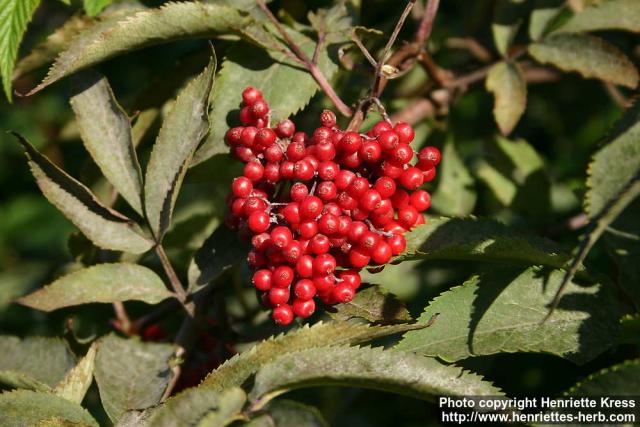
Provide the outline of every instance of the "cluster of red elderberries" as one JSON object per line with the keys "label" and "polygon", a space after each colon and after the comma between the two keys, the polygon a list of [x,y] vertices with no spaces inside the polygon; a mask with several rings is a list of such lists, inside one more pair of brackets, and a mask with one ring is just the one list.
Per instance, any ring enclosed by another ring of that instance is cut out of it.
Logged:
{"label": "cluster of red elderberries", "polygon": [[[229,129],[225,138],[233,156],[245,163],[243,175],[233,181],[228,203],[227,225],[251,239],[252,248],[247,260],[253,271],[253,286],[261,292],[263,304],[273,308],[272,317],[277,324],[287,325],[296,317],[307,318],[316,310],[315,297],[327,305],[351,301],[361,283],[360,270],[369,265],[383,265],[405,250],[406,244],[404,234],[413,227],[424,223],[422,212],[430,207],[430,195],[419,187],[435,177],[435,168],[440,160],[440,151],[434,147],[426,147],[416,154],[410,145],[416,134],[410,124],[381,121],[365,134],[339,130],[334,112],[325,109],[320,116],[321,126],[311,134],[297,131],[292,120],[283,120],[272,128],[269,124],[269,107],[259,90],[249,86],[243,91],[240,115],[242,126]],[[411,163],[417,154],[417,162]]]}

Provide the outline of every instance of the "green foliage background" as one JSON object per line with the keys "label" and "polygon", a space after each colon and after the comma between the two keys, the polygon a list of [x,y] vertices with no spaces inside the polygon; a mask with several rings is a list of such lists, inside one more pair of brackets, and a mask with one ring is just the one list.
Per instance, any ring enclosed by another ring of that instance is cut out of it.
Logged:
{"label": "green foliage background", "polygon": [[[473,236],[481,226],[450,223],[440,240],[460,242],[458,247],[444,247],[433,237],[425,243],[416,235],[414,261],[388,267],[381,273],[367,277],[401,299],[411,316],[426,321],[434,312],[466,311],[480,332],[485,325],[473,316],[481,304],[500,300],[500,285],[494,295],[482,294],[484,282],[510,284],[513,278],[532,277],[509,290],[520,295],[531,292],[531,301],[544,292],[548,302],[563,278],[558,271],[545,278],[543,292],[542,272],[525,266],[537,264],[560,267],[570,260],[545,258],[557,248],[571,254],[586,228],[573,225],[592,218],[602,221],[593,210],[583,216],[589,163],[624,110],[616,96],[632,99],[637,92],[624,86],[634,75],[615,82],[624,85],[614,90],[599,80],[549,69],[553,78],[527,85],[526,110],[518,121],[508,106],[499,129],[512,131],[508,140],[500,136],[493,116],[495,87],[513,75],[494,75],[497,82],[484,87],[483,79],[456,93],[444,112],[417,123],[417,145],[439,145],[445,158],[433,185],[433,215],[491,218],[520,232],[554,240],[559,246],[524,243],[491,221],[482,225],[490,235],[498,235],[505,246],[475,254]],[[41,195],[24,160],[24,152],[11,135],[0,134],[0,335],[67,337],[84,355],[83,338],[109,334],[114,313],[109,304],[93,304],[46,313],[10,302],[79,268],[79,262],[96,256],[95,248]],[[581,356],[561,358],[565,348],[541,350],[530,342],[547,331],[528,332],[510,349],[492,349],[490,344],[477,343],[475,357],[457,354],[455,349],[430,347],[427,353],[479,374],[510,395],[560,395],[595,372],[640,356],[637,329],[640,295],[637,266],[639,246],[608,232],[589,252],[583,264],[618,301],[591,307],[590,322],[572,324],[578,337],[594,334],[609,338],[580,343]],[[531,16],[510,21],[496,15],[500,8],[494,1],[443,0],[429,46],[436,63],[461,75],[498,61],[505,44],[518,47],[529,43]],[[103,200],[109,200],[109,188],[82,145],[69,103],[72,83],[67,78],[33,96],[0,103],[0,129],[19,131],[42,153],[91,188]],[[184,83],[202,71],[210,52],[204,40],[186,40],[128,53],[100,64],[125,112],[161,110]],[[227,184],[238,168],[219,155],[189,170],[165,242],[178,271],[194,290],[201,285],[198,259],[190,266],[191,257],[222,220]],[[330,386],[294,391],[287,398],[316,407],[332,426],[438,424],[435,404],[383,392]],[[242,288],[247,282],[247,270],[237,266],[227,270],[225,265],[214,266],[217,289],[208,314],[220,321],[205,332],[238,349],[278,331],[261,315],[231,328],[221,318],[242,316],[246,299],[254,309],[253,293]],[[56,28],[81,10],[82,4],[44,0],[37,11],[20,48],[21,58]],[[250,57],[255,48],[227,38],[213,42],[220,69],[217,84],[230,88],[213,101],[237,104],[240,89],[254,81],[233,81],[233,68],[222,59]],[[428,77],[419,66],[402,78],[391,81],[382,99],[390,113],[400,112],[429,88]],[[354,70],[337,74],[335,87],[348,103],[355,103],[369,87],[370,73],[365,60],[352,49],[348,54],[355,62]],[[397,2],[362,0],[360,24],[390,33],[403,6]],[[640,65],[640,39],[637,28],[625,32],[607,30],[596,33],[628,58],[625,70]],[[308,23],[307,12],[335,4],[327,0],[283,0],[270,3],[285,23]],[[318,93],[295,118],[309,131],[321,110],[332,105]],[[95,384],[84,399],[85,407],[103,424],[120,408],[102,407]],[[402,350],[416,350],[409,338],[429,342],[453,332],[458,325],[409,332]],[[485,64],[466,50],[452,47],[452,38],[472,37],[488,50],[490,58]],[[614,228],[638,235],[638,199],[614,222]],[[146,165],[160,121],[156,117],[139,145],[141,164]],[[17,93],[26,93],[41,81],[46,71],[39,70],[14,81]],[[617,154],[598,163],[601,175],[612,173],[627,160]],[[496,265],[478,261],[485,256],[524,265],[496,271]],[[172,335],[179,329],[179,317],[168,315],[159,322]],[[148,306],[132,301],[126,305],[133,319],[148,312]],[[411,40],[418,24],[410,18],[398,39]],[[365,43],[377,52],[387,37],[366,36]],[[220,136],[225,119],[212,113],[213,134]],[[136,260],[158,272],[160,264],[148,254]],[[103,2],[84,1],[87,13],[98,13]],[[286,411],[291,402],[273,402],[273,416]],[[266,372],[255,381],[266,390],[272,385]],[[292,89],[274,82],[272,98]],[[504,310],[509,319],[524,317],[521,307],[512,311]],[[225,346],[213,350],[220,360],[231,355]],[[115,206],[127,215],[134,213],[121,199]],[[99,252],[100,262],[116,261],[114,254]],[[238,402],[237,388],[219,398]],[[640,141],[636,130],[627,145],[638,148]],[[541,61],[549,52],[540,49],[531,54]],[[566,9],[556,18],[562,23],[571,15]],[[623,314],[629,315],[619,333],[617,325]],[[300,356],[318,360],[311,348]],[[194,357],[206,358],[209,350],[199,349]],[[353,358],[346,349],[335,357]],[[441,294],[433,309],[424,307]],[[145,1],[147,6],[159,6],[162,1]],[[580,291],[580,285],[570,284],[571,291]],[[473,306],[464,305],[477,296]]]}

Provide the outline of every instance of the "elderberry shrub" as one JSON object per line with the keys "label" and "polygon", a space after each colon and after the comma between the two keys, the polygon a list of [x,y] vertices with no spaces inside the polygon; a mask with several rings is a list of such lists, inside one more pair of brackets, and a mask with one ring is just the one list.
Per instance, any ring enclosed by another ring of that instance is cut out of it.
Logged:
{"label": "elderberry shrub", "polygon": [[430,194],[419,187],[435,178],[435,169],[440,160],[440,151],[434,147],[426,147],[416,154],[411,146],[415,133],[410,124],[381,121],[365,134],[339,130],[334,112],[325,109],[320,116],[320,126],[311,135],[297,130],[292,120],[284,120],[271,127],[269,121],[269,106],[258,89],[249,86],[243,91],[240,118],[242,125],[228,130],[225,139],[234,157],[245,163],[243,175],[233,181],[228,201],[229,211],[225,223],[251,241],[252,247],[247,260],[254,273],[252,281],[265,306],[272,308],[272,318],[277,324],[288,325],[296,317],[307,318],[316,311],[316,298],[328,305],[351,301],[361,283],[360,270],[368,266],[382,266],[406,249],[405,233],[425,221],[422,213],[430,207]]}

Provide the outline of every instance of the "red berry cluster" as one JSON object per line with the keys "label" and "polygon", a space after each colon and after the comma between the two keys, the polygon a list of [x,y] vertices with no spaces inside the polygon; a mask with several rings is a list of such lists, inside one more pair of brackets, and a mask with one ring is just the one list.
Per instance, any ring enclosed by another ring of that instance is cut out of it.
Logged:
{"label": "red berry cluster", "polygon": [[[277,324],[287,325],[296,317],[307,318],[316,310],[315,296],[327,305],[351,301],[362,280],[358,271],[369,265],[383,265],[405,250],[406,241],[403,235],[414,226],[424,223],[422,212],[430,208],[430,195],[419,187],[435,177],[435,168],[441,158],[437,148],[427,147],[415,154],[410,145],[416,134],[409,124],[399,123],[394,126],[381,120],[366,134],[339,130],[334,112],[324,110],[320,116],[321,126],[310,135],[297,131],[292,120],[283,120],[274,127],[269,127],[269,107],[259,90],[249,87],[243,91],[240,119],[243,125],[229,130],[225,138],[233,156],[245,163],[243,176],[235,178],[228,201],[230,210],[226,224],[251,239],[252,249],[247,257],[253,272],[253,284],[262,294],[262,302],[273,309],[272,316]],[[417,153],[417,162],[411,163]]]}

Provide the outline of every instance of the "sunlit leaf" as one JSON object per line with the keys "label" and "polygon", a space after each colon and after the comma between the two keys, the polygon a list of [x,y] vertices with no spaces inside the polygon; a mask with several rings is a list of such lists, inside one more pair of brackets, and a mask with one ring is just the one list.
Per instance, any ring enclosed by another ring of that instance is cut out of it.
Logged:
{"label": "sunlit leaf", "polygon": [[517,64],[508,62],[502,62],[495,65],[491,68],[487,77],[486,84],[487,90],[493,93],[495,98],[494,111],[494,115],[497,123],[502,133],[506,135],[510,133],[515,127],[526,109],[527,91],[527,87],[521,67]]}
{"label": "sunlit leaf", "polygon": [[596,6],[586,8],[582,11],[574,15],[555,32],[574,32],[578,33],[583,32],[607,30],[619,30],[635,32],[640,32],[640,3],[635,0],[608,0]]}
{"label": "sunlit leaf", "polygon": [[445,144],[442,153],[443,160],[438,168],[437,188],[433,194],[432,201],[432,205],[434,210],[441,214],[451,216],[467,216],[472,212],[475,206],[477,198],[475,187],[474,180],[456,149],[453,140],[448,140]]}
{"label": "sunlit leaf", "polygon": [[83,6],[88,16],[94,16],[101,12],[108,5],[114,1],[112,0],[83,0]]}
{"label": "sunlit leaf", "polygon": [[507,57],[508,50],[517,34],[519,30],[527,10],[527,2],[524,0],[497,0],[493,20],[491,27],[495,46],[499,53],[503,56]]}
{"label": "sunlit leaf", "polygon": [[93,374],[95,363],[96,349],[97,349],[95,342],[89,349],[84,357],[67,373],[62,381],[53,390],[55,394],[66,399],[76,403],[81,404],[93,380]]}

